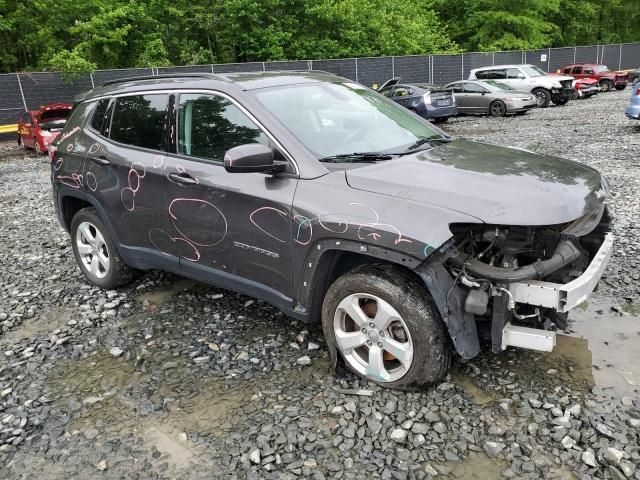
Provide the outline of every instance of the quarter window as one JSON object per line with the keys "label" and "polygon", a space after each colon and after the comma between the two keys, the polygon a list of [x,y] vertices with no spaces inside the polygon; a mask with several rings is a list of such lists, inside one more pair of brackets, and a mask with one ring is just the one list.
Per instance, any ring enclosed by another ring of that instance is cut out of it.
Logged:
{"label": "quarter window", "polygon": [[167,114],[168,94],[152,94],[150,95],[140,95],[117,98],[113,113],[110,131],[110,138],[115,141],[129,145],[150,149],[164,151],[166,150],[165,131],[165,125]]}
{"label": "quarter window", "polygon": [[178,153],[189,156],[219,162],[223,162],[225,152],[231,148],[241,145],[253,143],[261,143],[269,147],[269,141],[260,128],[230,101],[217,95],[195,94],[181,94],[180,99],[178,121]]}
{"label": "quarter window", "polygon": [[102,132],[102,126],[103,126],[109,103],[110,99],[101,99],[98,103],[94,110],[91,121],[91,128],[98,132]]}

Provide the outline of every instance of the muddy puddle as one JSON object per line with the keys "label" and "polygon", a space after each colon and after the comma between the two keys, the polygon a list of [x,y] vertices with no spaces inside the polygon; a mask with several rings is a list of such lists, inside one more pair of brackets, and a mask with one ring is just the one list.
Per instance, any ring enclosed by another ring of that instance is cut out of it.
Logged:
{"label": "muddy puddle", "polygon": [[467,457],[459,462],[447,464],[448,468],[454,465],[451,473],[451,477],[464,480],[497,480],[502,478],[502,472],[507,469],[507,465],[497,459],[490,458],[483,454],[477,453],[472,453]]}
{"label": "muddy puddle", "polygon": [[574,310],[570,317],[572,321],[570,327],[573,335],[584,338],[592,355],[593,376],[597,389],[607,393],[619,395],[632,395],[640,393],[640,350],[638,346],[640,342],[640,313],[636,305],[624,303],[615,303],[594,297],[584,308]]}
{"label": "muddy puddle", "polygon": [[37,315],[36,317],[24,320],[20,325],[6,333],[2,338],[2,343],[6,342],[12,344],[24,339],[29,339],[36,338],[43,335],[50,335],[52,331],[65,325],[71,318],[66,309],[62,308],[51,308],[47,315]]}
{"label": "muddy puddle", "polygon": [[[558,334],[555,350],[548,353],[514,349],[497,356],[485,351],[478,357],[480,365],[493,364],[507,368],[510,373],[510,379],[524,388],[532,388],[536,385],[546,384],[552,386],[560,384],[568,385],[577,390],[589,390],[595,387],[595,391],[619,396],[626,395],[636,396],[640,391],[640,350],[637,346],[640,339],[640,317],[636,306],[628,304],[613,304],[609,301],[596,297],[571,313],[569,334]],[[487,379],[482,367],[475,371],[459,361],[452,369],[452,381],[462,387],[475,404],[484,405],[495,402],[509,391]]]}
{"label": "muddy puddle", "polygon": [[143,293],[138,296],[138,300],[144,303],[148,303],[151,309],[159,307],[169,301],[172,297],[185,291],[194,290],[204,287],[209,288],[209,286],[191,279],[183,277],[175,277],[174,281],[164,287],[165,288],[150,291]]}

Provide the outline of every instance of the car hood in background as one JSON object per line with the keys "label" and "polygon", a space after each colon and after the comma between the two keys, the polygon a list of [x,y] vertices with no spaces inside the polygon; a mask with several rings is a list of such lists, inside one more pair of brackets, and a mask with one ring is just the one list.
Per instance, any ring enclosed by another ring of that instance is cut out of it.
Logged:
{"label": "car hood in background", "polygon": [[[352,188],[439,206],[473,216],[486,223],[517,225],[549,225],[569,222],[591,211],[601,205],[606,193],[601,175],[595,170],[582,164],[552,156],[548,156],[522,150],[463,140],[457,140],[432,149],[363,167],[346,171],[347,182]],[[428,218],[414,220],[429,222]]]}

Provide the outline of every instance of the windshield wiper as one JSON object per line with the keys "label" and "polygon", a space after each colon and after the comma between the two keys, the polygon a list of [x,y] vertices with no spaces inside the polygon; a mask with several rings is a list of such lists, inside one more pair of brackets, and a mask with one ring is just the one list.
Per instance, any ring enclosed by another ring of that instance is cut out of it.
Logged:
{"label": "windshield wiper", "polygon": [[416,149],[425,144],[432,144],[437,142],[448,143],[453,140],[449,137],[423,137],[418,140],[413,144],[406,149],[406,153]]}
{"label": "windshield wiper", "polygon": [[354,161],[371,162],[383,160],[389,160],[400,154],[396,153],[368,152],[352,152],[354,153],[349,153],[326,156],[319,159],[322,162],[334,163]]}

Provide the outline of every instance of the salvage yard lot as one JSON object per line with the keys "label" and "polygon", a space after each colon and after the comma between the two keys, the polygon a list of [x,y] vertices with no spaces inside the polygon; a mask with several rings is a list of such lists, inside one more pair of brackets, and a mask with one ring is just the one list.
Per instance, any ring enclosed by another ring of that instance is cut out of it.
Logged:
{"label": "salvage yard lot", "polygon": [[629,89],[511,118],[463,117],[450,120],[443,128],[454,135],[568,157],[597,168],[609,179],[612,192],[610,203],[615,222],[616,248],[598,293],[575,314],[568,333],[551,355],[513,350],[497,356],[486,352],[468,363],[456,362],[449,381],[423,392],[396,392],[365,384],[343,373],[336,377],[329,370],[328,355],[319,326],[293,321],[262,302],[160,272],[151,272],[119,291],[103,291],[87,285],[75,264],[67,233],[59,226],[51,202],[49,167],[45,159],[18,150],[12,141],[0,145],[0,468],[7,478],[422,478],[449,476],[456,478],[575,478],[580,474],[598,478],[633,478],[640,459],[640,317],[640,247],[640,123],[625,119],[623,111],[630,95]]}

